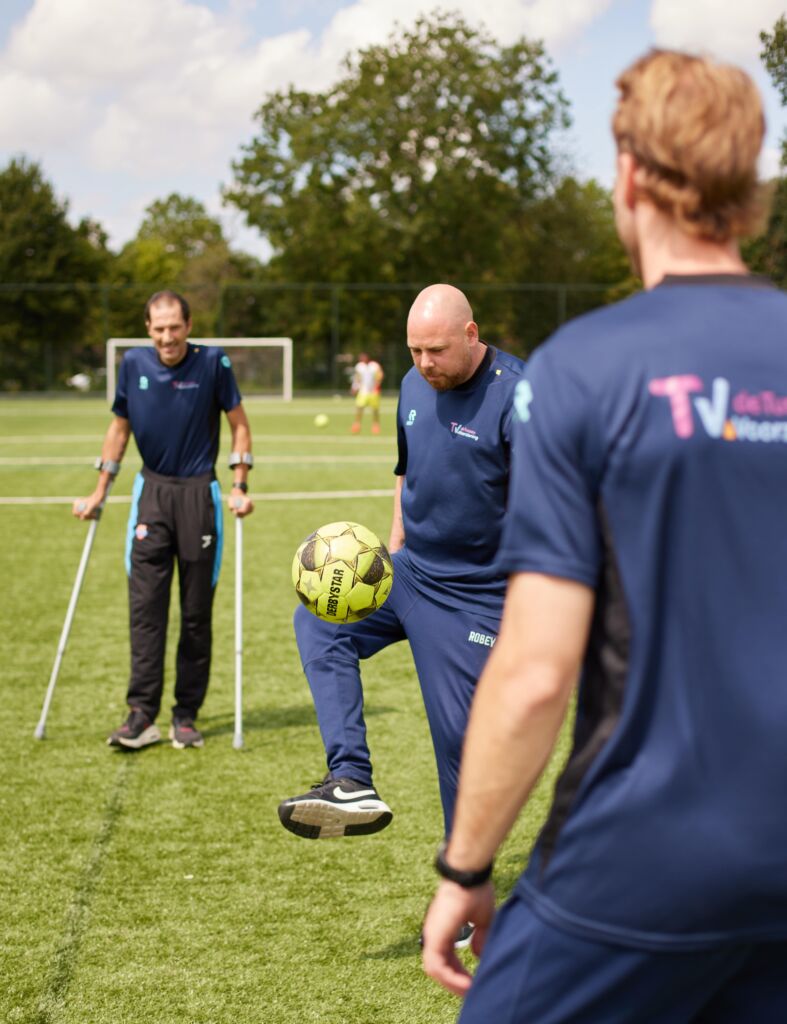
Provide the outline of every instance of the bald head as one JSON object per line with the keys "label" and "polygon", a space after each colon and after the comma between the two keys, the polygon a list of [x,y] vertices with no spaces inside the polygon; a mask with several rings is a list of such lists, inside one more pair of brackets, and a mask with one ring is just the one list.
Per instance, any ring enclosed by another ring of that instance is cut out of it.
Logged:
{"label": "bald head", "polygon": [[464,293],[450,284],[434,284],[419,292],[410,310],[407,325],[408,344],[415,366],[431,386],[440,391],[449,390],[463,383],[471,377],[483,358],[486,347],[479,339],[477,326],[473,320],[472,310]]}
{"label": "bald head", "polygon": [[408,333],[411,325],[440,321],[445,325],[458,325],[463,329],[466,323],[473,320],[472,310],[466,296],[458,289],[448,284],[433,284],[422,290],[416,298],[410,310],[408,318]]}

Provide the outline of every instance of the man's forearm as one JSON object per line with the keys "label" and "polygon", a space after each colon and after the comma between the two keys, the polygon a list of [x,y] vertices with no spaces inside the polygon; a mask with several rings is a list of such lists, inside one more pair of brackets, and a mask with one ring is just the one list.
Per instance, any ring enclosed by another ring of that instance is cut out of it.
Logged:
{"label": "man's forearm", "polygon": [[404,476],[397,476],[394,498],[391,529],[390,531],[388,547],[390,552],[394,553],[404,546],[405,540],[405,536],[401,505],[401,496],[404,480]]}
{"label": "man's forearm", "polygon": [[[130,437],[130,426],[129,421],[120,417],[115,417],[108,428],[102,444],[101,457],[102,464],[121,463]],[[105,469],[100,469],[97,489],[106,494],[114,474]]]}
{"label": "man's forearm", "polygon": [[[238,406],[227,414],[228,421],[231,429],[231,451],[240,456],[251,454],[252,448],[252,441],[249,423],[242,406]],[[234,481],[243,483],[247,481],[249,467],[247,463],[241,460],[233,466]]]}

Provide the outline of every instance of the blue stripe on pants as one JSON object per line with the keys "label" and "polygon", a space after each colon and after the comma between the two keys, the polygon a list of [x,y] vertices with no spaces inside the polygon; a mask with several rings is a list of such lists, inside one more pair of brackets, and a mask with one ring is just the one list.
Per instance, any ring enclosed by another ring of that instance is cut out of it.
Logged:
{"label": "blue stripe on pants", "polygon": [[131,576],[131,551],[138,519],[139,509],[139,503],[144,485],[144,478],[142,474],[138,473],[135,478],[132,491],[131,500],[131,507],[127,527],[127,531],[125,551],[125,564],[127,575]]}
{"label": "blue stripe on pants", "polygon": [[216,539],[212,584],[213,588],[217,584],[221,566],[222,558],[224,537],[223,520],[223,510],[221,489],[218,481],[214,480],[211,484],[210,490],[214,505],[215,517]]}

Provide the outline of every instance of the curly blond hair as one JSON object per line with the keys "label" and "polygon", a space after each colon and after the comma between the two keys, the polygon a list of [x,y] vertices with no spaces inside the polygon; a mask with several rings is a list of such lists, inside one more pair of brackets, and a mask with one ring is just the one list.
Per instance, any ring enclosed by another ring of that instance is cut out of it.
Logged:
{"label": "curly blond hair", "polygon": [[766,127],[760,95],[751,78],[741,69],[706,58],[668,50],[653,50],[626,69],[615,82],[620,94],[612,125],[619,152],[629,152],[638,164],[637,194],[674,218],[680,228],[691,235],[719,242],[756,233],[767,211],[763,193],[757,179],[757,161]]}

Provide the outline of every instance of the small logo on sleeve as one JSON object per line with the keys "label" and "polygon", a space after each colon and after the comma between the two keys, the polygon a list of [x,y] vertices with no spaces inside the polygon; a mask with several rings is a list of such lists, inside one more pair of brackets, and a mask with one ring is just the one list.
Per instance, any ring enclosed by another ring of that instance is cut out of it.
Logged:
{"label": "small logo on sleeve", "polygon": [[135,535],[138,540],[143,540],[148,537],[149,531],[149,527],[145,524],[138,524],[135,529]]}
{"label": "small logo on sleeve", "polygon": [[522,379],[517,385],[514,394],[514,411],[516,419],[523,423],[527,423],[530,419],[530,406],[533,401],[534,397],[531,384],[527,379]]}
{"label": "small logo on sleeve", "polygon": [[221,359],[221,365],[227,368],[231,367],[231,360],[227,355],[223,355]]}
{"label": "small logo on sleeve", "polygon": [[147,376],[141,375],[138,381],[138,386],[140,390],[148,390],[149,386],[149,380]]}
{"label": "small logo on sleeve", "polygon": [[202,545],[202,550],[206,549],[210,547],[213,539],[212,535],[201,535]]}
{"label": "small logo on sleeve", "polygon": [[412,408],[409,412],[408,417],[406,422],[406,426],[411,426],[414,424],[416,417],[416,410]]}

